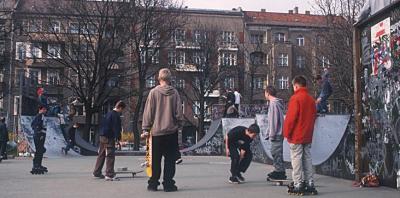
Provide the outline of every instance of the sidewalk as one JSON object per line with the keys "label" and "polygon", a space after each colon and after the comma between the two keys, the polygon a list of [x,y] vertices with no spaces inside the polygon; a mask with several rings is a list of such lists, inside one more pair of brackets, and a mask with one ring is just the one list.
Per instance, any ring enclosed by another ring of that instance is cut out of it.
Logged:
{"label": "sidewalk", "polygon": [[[135,178],[121,178],[121,181],[109,182],[92,178],[91,174],[95,161],[95,157],[78,157],[69,158],[45,159],[43,164],[49,168],[49,173],[45,175],[30,175],[32,160],[7,160],[0,163],[0,197],[28,198],[93,198],[134,198],[171,197],[194,198],[203,197],[212,198],[216,197],[221,198],[269,197],[273,198],[290,197],[287,193],[287,187],[279,187],[272,183],[267,183],[265,176],[273,167],[253,162],[245,176],[247,183],[237,185],[227,183],[230,167],[228,158],[220,157],[184,157],[183,165],[178,165],[176,179],[179,191],[174,193],[150,192],[146,191],[147,177],[142,173]],[[316,175],[316,183],[319,193],[318,197],[335,198],[341,197],[346,198],[366,198],[370,197],[393,198],[400,198],[400,191],[386,187],[372,188],[360,188],[352,187],[352,181],[339,179],[320,175]],[[129,169],[140,170],[139,164],[143,161],[143,157],[117,156],[116,167],[129,167]]]}

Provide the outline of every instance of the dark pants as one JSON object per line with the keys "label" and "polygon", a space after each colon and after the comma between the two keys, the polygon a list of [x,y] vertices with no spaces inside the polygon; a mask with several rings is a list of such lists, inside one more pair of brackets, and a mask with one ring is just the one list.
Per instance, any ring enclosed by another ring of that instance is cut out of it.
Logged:
{"label": "dark pants", "polygon": [[328,105],[327,100],[321,100],[319,104],[317,104],[317,112],[320,113],[327,113],[328,111]]}
{"label": "dark pants", "polygon": [[0,158],[7,159],[7,141],[0,141]]}
{"label": "dark pants", "polygon": [[176,183],[173,179],[175,175],[176,166],[175,162],[177,158],[177,150],[178,140],[177,133],[161,136],[152,136],[152,176],[147,183],[152,186],[158,186],[161,173],[161,160],[164,155],[164,167],[163,184],[164,188],[168,188],[174,185]]}
{"label": "dark pants", "polygon": [[245,150],[245,154],[243,159],[240,159],[240,153],[239,155],[240,149],[234,146],[229,146],[230,155],[231,161],[231,171],[232,177],[237,177],[241,172],[244,173],[250,165],[250,164],[252,160],[252,154],[251,150],[247,149]]}
{"label": "dark pants", "polygon": [[65,149],[67,153],[71,148],[74,148],[75,142],[71,140],[70,140],[67,145]]}
{"label": "dark pants", "polygon": [[96,177],[102,174],[102,170],[104,163],[105,161],[106,163],[106,170],[105,175],[109,177],[114,177],[115,175],[114,167],[115,159],[115,141],[114,139],[110,139],[106,137],[102,136],[100,136],[100,142],[97,160],[96,161],[95,169],[94,169],[93,173]]}
{"label": "dark pants", "polygon": [[33,159],[33,167],[38,167],[42,166],[42,163],[43,155],[46,151],[45,147],[44,146],[46,135],[45,133],[35,133],[33,136],[35,147],[35,155]]}

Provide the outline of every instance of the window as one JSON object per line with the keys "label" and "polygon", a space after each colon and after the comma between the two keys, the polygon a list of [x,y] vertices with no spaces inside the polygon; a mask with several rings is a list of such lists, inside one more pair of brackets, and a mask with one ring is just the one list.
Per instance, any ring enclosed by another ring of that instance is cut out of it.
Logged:
{"label": "window", "polygon": [[42,23],[41,20],[30,20],[29,23],[29,32],[40,32],[41,30]]}
{"label": "window", "polygon": [[93,46],[88,45],[90,44],[83,44],[77,45],[73,44],[71,47],[71,55],[73,60],[93,60],[95,57],[94,51],[92,48]]}
{"label": "window", "polygon": [[236,66],[237,64],[237,57],[236,52],[223,52],[221,53],[220,54],[219,61],[219,65],[222,66]]}
{"label": "window", "polygon": [[263,53],[261,52],[254,52],[250,54],[250,58],[252,66],[253,65],[263,65],[264,63],[264,57],[265,57]]}
{"label": "window", "polygon": [[174,41],[178,43],[181,42],[185,41],[185,30],[181,29],[176,29],[173,35],[172,36],[172,41]]}
{"label": "window", "polygon": [[[153,52],[156,50],[152,49],[148,49],[147,53],[146,51],[142,51],[141,54],[141,61],[142,63],[146,63],[148,58],[149,59],[150,59],[152,64],[158,64],[159,62],[159,51]],[[151,57],[148,57],[149,56]]]}
{"label": "window", "polygon": [[58,21],[50,21],[49,28],[48,27],[48,32],[55,33],[60,33],[60,22]]}
{"label": "window", "polygon": [[175,83],[176,88],[180,89],[184,89],[185,87],[185,80],[183,79],[177,79]]}
{"label": "window", "polygon": [[318,46],[325,45],[325,40],[322,35],[317,35],[316,38],[316,43]]}
{"label": "window", "polygon": [[330,62],[328,58],[324,56],[323,55],[321,61],[322,63],[321,64],[323,68],[328,68],[330,66]]}
{"label": "window", "polygon": [[257,77],[253,79],[253,87],[254,85],[253,89],[261,90],[264,89],[264,78],[260,77]]}
{"label": "window", "polygon": [[304,36],[300,35],[296,38],[297,44],[299,46],[304,46],[305,41],[304,40]]}
{"label": "window", "polygon": [[176,55],[175,51],[169,51],[168,54],[168,64],[171,65],[175,65],[176,63]]}
{"label": "window", "polygon": [[14,115],[19,115],[20,109],[20,97],[18,96],[14,96],[14,112],[13,110]]}
{"label": "window", "polygon": [[278,66],[288,66],[288,54],[279,54],[278,59]]}
{"label": "window", "polygon": [[205,42],[205,41],[207,38],[206,32],[198,30],[195,30],[194,33],[194,42],[196,43],[200,43]]}
{"label": "window", "polygon": [[83,29],[82,32],[85,34],[96,34],[97,30],[97,28],[95,24],[86,24]]}
{"label": "window", "polygon": [[192,60],[194,64],[196,64],[198,66],[203,66],[201,65],[205,64],[205,57],[203,52],[194,52],[193,55],[193,60]]}
{"label": "window", "polygon": [[19,88],[22,84],[22,86],[25,86],[25,71],[22,69],[17,69],[16,72],[16,84]]}
{"label": "window", "polygon": [[48,54],[48,58],[61,58],[61,46],[58,44],[48,44],[47,52]]}
{"label": "window", "polygon": [[278,79],[278,83],[279,89],[284,90],[290,89],[289,88],[289,78],[287,77],[283,77],[282,75],[282,77]]}
{"label": "window", "polygon": [[33,69],[29,68],[28,73],[29,76],[28,76],[30,80],[30,85],[36,85],[41,84],[41,71],[38,69]]}
{"label": "window", "polygon": [[304,56],[300,56],[300,55],[296,57],[296,66],[299,68],[304,68],[305,66],[305,57]]}
{"label": "window", "polygon": [[253,44],[259,44],[264,42],[264,38],[263,34],[257,33],[259,34],[251,34],[250,37],[250,42]]}
{"label": "window", "polygon": [[156,81],[155,76],[151,76],[147,78],[146,81],[146,88],[151,88],[156,86]]}
{"label": "window", "polygon": [[26,44],[22,42],[16,42],[16,59],[19,60],[24,60],[26,57]]}
{"label": "window", "polygon": [[31,46],[31,52],[32,58],[42,58],[42,54],[41,45],[40,43],[33,43]]}
{"label": "window", "polygon": [[[200,115],[200,103],[199,101],[195,101],[193,105],[193,111],[194,115]],[[209,109],[208,106],[206,102],[204,102],[205,117],[208,117],[211,112],[209,112],[210,107]]]}
{"label": "window", "polygon": [[224,44],[232,44],[235,40],[234,32],[225,31],[223,32],[222,33],[222,40]]}
{"label": "window", "polygon": [[77,22],[70,22],[69,27],[69,33],[74,34],[79,34],[79,28],[80,30],[79,26],[79,23]]}
{"label": "window", "polygon": [[50,85],[58,85],[60,84],[60,80],[59,73],[57,70],[48,70],[47,73],[47,84]]}
{"label": "window", "polygon": [[[205,78],[202,79],[204,91],[208,91],[206,90],[211,88],[210,85],[210,79],[208,78],[203,79]],[[194,85],[200,92],[200,81],[199,77],[195,77]]]}
{"label": "window", "polygon": [[278,42],[284,42],[285,40],[285,34],[283,33],[275,33],[275,41]]}
{"label": "window", "polygon": [[178,52],[177,58],[176,62],[177,60],[177,65],[184,65],[185,63],[185,52]]}
{"label": "window", "polygon": [[224,87],[228,89],[234,89],[235,85],[234,78],[232,77],[228,77],[224,79]]}

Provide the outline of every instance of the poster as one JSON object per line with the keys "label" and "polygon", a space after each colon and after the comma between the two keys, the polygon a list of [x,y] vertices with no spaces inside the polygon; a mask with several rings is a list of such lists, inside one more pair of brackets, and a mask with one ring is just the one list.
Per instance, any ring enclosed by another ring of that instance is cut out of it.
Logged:
{"label": "poster", "polygon": [[383,67],[387,69],[391,69],[392,65],[391,59],[390,40],[390,18],[386,18],[386,19],[382,21],[371,27],[371,31],[372,59],[372,75],[377,75],[378,73],[379,68]]}
{"label": "poster", "polygon": [[391,45],[390,45],[392,52],[392,58],[393,64],[395,67],[399,67],[400,61],[400,22],[397,22],[391,26]]}

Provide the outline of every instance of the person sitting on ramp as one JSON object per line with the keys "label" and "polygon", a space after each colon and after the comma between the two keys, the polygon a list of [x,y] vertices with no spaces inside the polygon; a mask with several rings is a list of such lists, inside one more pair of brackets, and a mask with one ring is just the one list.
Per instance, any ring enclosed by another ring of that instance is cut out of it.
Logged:
{"label": "person sitting on ramp", "polygon": [[230,130],[227,134],[226,141],[225,140],[226,146],[226,152],[227,156],[230,156],[231,160],[231,176],[229,179],[229,183],[238,184],[245,181],[244,177],[240,174],[245,172],[249,166],[252,160],[252,153],[250,149],[250,144],[255,137],[260,133],[260,129],[257,124],[253,124],[248,128],[241,126],[236,127]]}

